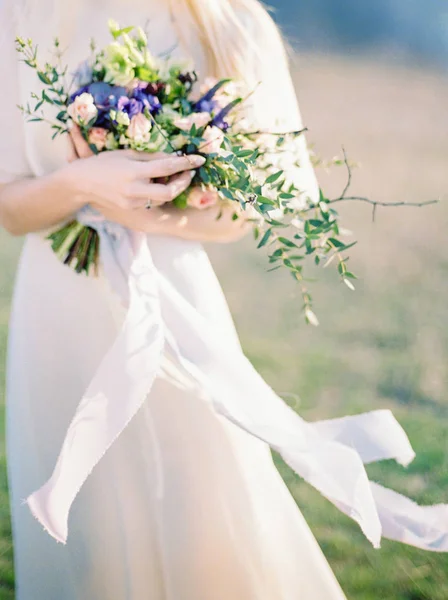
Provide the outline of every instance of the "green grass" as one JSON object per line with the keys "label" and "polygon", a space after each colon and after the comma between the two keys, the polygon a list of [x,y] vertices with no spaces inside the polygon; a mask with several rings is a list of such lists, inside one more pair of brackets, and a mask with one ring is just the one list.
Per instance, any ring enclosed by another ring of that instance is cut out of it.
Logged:
{"label": "green grass", "polygon": [[[316,329],[303,326],[299,296],[286,274],[264,272],[264,259],[248,240],[239,245],[210,248],[211,256],[226,291],[247,354],[270,384],[309,420],[390,406],[407,431],[418,456],[408,470],[391,463],[369,466],[370,476],[424,503],[448,501],[448,261],[446,251],[448,208],[444,201],[435,208],[378,211],[376,224],[372,224],[367,206],[343,207],[347,225],[362,242],[353,251],[353,270],[360,275],[355,294],[339,284],[336,274],[329,270],[319,273],[320,280],[312,286],[322,327]],[[433,74],[416,71],[394,71],[372,63],[303,56],[297,81],[306,123],[320,153],[330,157],[339,152],[341,142],[364,167],[354,173],[354,191],[383,200],[419,200],[442,195],[447,187],[446,165],[448,154],[446,102],[448,83]],[[382,550],[373,550],[355,525],[299,479],[276,457],[281,472],[305,515],[350,600],[446,600],[448,596],[448,558],[384,540]],[[0,389],[3,389],[6,333],[13,278],[20,244],[0,232]],[[0,600],[13,599],[12,558],[3,439],[0,446]],[[321,173],[322,182],[337,190],[343,182],[342,172],[330,181]]]}

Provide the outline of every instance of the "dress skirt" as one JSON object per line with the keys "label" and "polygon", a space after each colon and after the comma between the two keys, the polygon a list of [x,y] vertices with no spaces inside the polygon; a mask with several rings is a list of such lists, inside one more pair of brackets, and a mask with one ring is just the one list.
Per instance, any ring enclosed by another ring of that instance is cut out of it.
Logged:
{"label": "dress skirt", "polygon": [[[75,501],[70,516],[68,544],[58,544],[33,517],[22,501],[50,477],[76,406],[123,322],[124,311],[104,279],[79,276],[60,263],[40,235],[29,235],[25,243],[16,284],[10,328],[7,393],[7,444],[15,557],[17,600],[344,600],[344,596],[312,533],[275,467],[268,446],[215,413],[202,390],[186,379],[170,358],[165,358],[155,383],[142,408],[92,472]],[[196,243],[165,237],[150,237],[148,242],[155,264],[184,296],[234,343],[238,341],[224,297],[204,250]]]}

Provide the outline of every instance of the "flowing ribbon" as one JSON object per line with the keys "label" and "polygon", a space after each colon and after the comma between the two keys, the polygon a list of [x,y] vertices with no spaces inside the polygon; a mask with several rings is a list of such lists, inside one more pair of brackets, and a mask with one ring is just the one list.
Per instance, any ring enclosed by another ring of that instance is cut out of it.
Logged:
{"label": "flowing ribbon", "polygon": [[109,282],[127,305],[127,315],[120,333],[101,364],[79,406],[69,428],[53,474],[46,484],[27,499],[31,511],[53,537],[65,544],[68,533],[68,514],[77,494],[92,470],[146,400],[159,370],[163,354],[168,354],[182,372],[202,389],[215,411],[245,431],[265,442],[278,452],[295,472],[359,524],[363,532],[375,547],[379,547],[382,536],[433,551],[448,551],[448,505],[421,507],[405,497],[369,481],[363,464],[392,458],[403,465],[409,464],[415,456],[405,433],[390,411],[382,410],[332,420],[308,423],[284,403],[264,381],[237,346],[228,340],[185,299],[154,264],[145,237],[88,215],[83,218],[100,233],[102,263]]}

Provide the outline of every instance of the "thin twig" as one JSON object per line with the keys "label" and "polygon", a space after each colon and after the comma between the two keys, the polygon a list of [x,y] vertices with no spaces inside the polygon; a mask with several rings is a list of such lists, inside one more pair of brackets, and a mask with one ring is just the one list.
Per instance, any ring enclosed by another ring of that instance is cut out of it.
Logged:
{"label": "thin twig", "polygon": [[250,132],[246,133],[247,132],[241,132],[246,136],[267,135],[271,135],[277,137],[287,136],[292,135],[297,136],[302,134],[308,131],[307,127],[300,130],[294,131],[282,132],[278,132],[262,131],[262,130]]}
{"label": "thin twig", "polygon": [[348,178],[346,185],[342,193],[339,197],[339,199],[343,199],[351,185],[352,177],[352,172],[349,164],[347,155],[344,147],[342,147],[343,154],[344,158],[344,164],[346,165]]}
{"label": "thin twig", "polygon": [[345,196],[352,183],[352,172],[344,146],[343,149],[344,163],[347,169],[347,182],[341,195],[334,199],[329,201],[329,204],[346,201],[358,201],[368,203],[373,207],[372,214],[372,220],[375,221],[377,207],[398,207],[403,206],[418,207],[422,207],[435,204],[439,202],[438,199],[419,202],[408,202],[404,201],[392,202],[383,202],[370,199],[370,198],[358,196]]}
{"label": "thin twig", "polygon": [[408,206],[417,207],[421,207],[438,203],[440,201],[437,199],[419,202],[408,202],[404,201],[394,202],[383,202],[370,199],[365,197],[351,196],[346,196],[344,197],[340,197],[329,202],[331,204],[338,202],[347,201],[360,201],[368,203],[374,206],[389,207]]}

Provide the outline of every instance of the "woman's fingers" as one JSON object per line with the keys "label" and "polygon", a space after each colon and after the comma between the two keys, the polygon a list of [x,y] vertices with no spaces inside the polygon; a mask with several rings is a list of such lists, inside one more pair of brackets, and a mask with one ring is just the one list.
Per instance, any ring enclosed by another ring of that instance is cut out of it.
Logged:
{"label": "woman's fingers", "polygon": [[94,154],[86,140],[84,138],[79,127],[75,124],[70,131],[70,135],[72,140],[78,157],[81,158],[88,158]]}
{"label": "woman's fingers", "polygon": [[181,172],[199,168],[205,163],[205,158],[198,155],[193,155],[178,157],[177,156],[165,155],[165,158],[160,158],[156,160],[143,161],[138,164],[137,174],[139,179],[148,178],[152,179],[174,175]]}
{"label": "woman's fingers", "polygon": [[126,150],[118,150],[124,155],[133,160],[139,162],[146,162],[150,161],[157,160],[170,156],[163,152],[142,152],[130,149]]}
{"label": "woman's fingers", "polygon": [[156,206],[164,204],[172,201],[184,191],[188,188],[195,174],[192,170],[172,176],[167,184],[135,182],[129,188],[128,197],[133,199],[133,206],[138,209],[149,203]]}

